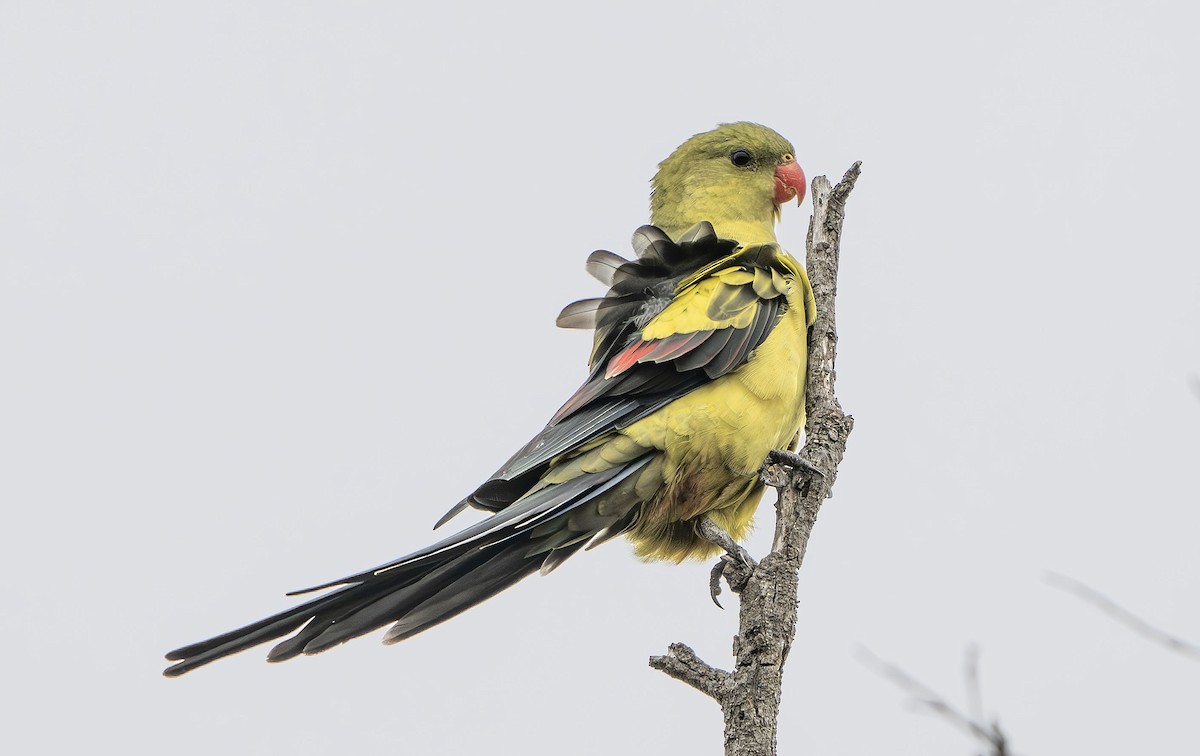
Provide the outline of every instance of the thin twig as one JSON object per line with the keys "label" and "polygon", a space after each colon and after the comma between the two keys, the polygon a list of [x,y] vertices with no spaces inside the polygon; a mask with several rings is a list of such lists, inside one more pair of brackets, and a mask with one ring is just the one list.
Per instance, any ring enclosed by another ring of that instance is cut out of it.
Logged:
{"label": "thin twig", "polygon": [[989,725],[984,722],[981,714],[977,716],[966,714],[956,708],[927,686],[914,678],[897,666],[881,659],[865,648],[860,648],[858,652],[861,661],[908,693],[917,703],[970,734],[974,738],[987,745],[991,750],[990,756],[1013,756],[1008,745],[1007,738],[995,720]]}
{"label": "thin twig", "polygon": [[968,713],[975,722],[983,721],[984,717],[982,698],[982,689],[979,673],[979,648],[972,644],[967,649],[964,655],[964,675]]}
{"label": "thin twig", "polygon": [[1045,579],[1048,584],[1072,594],[1098,608],[1115,620],[1155,643],[1195,661],[1200,661],[1200,647],[1153,626],[1130,611],[1119,605],[1105,595],[1081,582],[1060,574],[1051,572],[1046,574]]}

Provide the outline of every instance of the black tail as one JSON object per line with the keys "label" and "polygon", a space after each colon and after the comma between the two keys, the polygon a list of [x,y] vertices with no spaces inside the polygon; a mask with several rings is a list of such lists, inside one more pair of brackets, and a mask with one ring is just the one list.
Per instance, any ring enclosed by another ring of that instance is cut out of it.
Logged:
{"label": "black tail", "polygon": [[171,651],[165,658],[177,662],[163,672],[172,678],[234,653],[300,631],[271,649],[267,661],[281,662],[303,654],[313,655],[393,623],[383,642],[394,643],[415,635],[478,604],[537,571],[548,572],[584,546],[611,538],[629,527],[636,513],[631,504],[611,517],[590,517],[582,530],[572,526],[572,514],[589,501],[595,506],[601,498],[647,464],[648,455],[611,470],[585,474],[566,482],[536,490],[500,512],[444,540],[395,562],[299,593],[331,588],[337,589],[291,609],[233,631]]}
{"label": "black tail", "polygon": [[272,648],[267,661],[281,662],[303,654],[315,654],[395,622],[384,642],[396,642],[425,630],[483,601],[540,569],[546,553],[529,556],[529,537],[519,537],[497,544],[471,548],[431,564],[424,562],[409,570],[399,569],[378,574],[361,582],[350,584],[294,608],[208,640],[183,647],[168,653],[166,659],[178,662],[163,671],[166,676],[175,677],[226,656],[284,636],[305,625],[299,633]]}

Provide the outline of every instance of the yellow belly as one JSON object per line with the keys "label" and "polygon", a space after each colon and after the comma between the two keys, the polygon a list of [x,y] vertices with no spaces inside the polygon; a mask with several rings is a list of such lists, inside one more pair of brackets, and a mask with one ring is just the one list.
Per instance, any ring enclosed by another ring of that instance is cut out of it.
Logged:
{"label": "yellow belly", "polygon": [[628,535],[640,556],[650,559],[708,558],[720,550],[696,533],[693,519],[706,513],[735,539],[743,538],[750,526],[763,489],[757,472],[771,449],[788,448],[803,425],[807,334],[805,287],[796,286],[789,296],[789,308],[773,331],[745,365],[675,401],[659,411],[625,429],[622,433],[644,447],[662,449],[662,485],[656,497],[645,505],[634,529]]}

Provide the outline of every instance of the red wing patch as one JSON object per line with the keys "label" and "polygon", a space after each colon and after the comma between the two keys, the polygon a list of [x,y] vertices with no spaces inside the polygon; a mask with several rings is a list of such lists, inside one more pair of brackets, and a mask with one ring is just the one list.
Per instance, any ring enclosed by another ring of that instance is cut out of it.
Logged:
{"label": "red wing patch", "polygon": [[640,341],[632,344],[610,360],[605,375],[606,379],[617,376],[639,363],[639,358],[653,350],[656,345],[656,341]]}
{"label": "red wing patch", "polygon": [[609,363],[604,378],[611,378],[621,374],[639,363],[650,362],[658,363],[674,359],[689,352],[707,339],[713,333],[710,331],[698,331],[690,333],[674,335],[660,339],[635,342],[613,357]]}

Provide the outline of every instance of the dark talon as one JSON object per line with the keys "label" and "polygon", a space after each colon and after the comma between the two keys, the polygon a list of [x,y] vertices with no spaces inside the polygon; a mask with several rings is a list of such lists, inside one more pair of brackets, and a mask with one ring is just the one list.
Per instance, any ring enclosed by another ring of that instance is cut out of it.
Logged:
{"label": "dark talon", "polygon": [[723,608],[717,597],[720,593],[720,578],[724,576],[732,592],[739,593],[745,587],[757,564],[746,549],[735,543],[731,537],[707,516],[702,516],[698,522],[698,530],[705,539],[723,548],[726,552],[713,568],[710,574],[710,596],[717,606]]}
{"label": "dark talon", "polygon": [[713,566],[710,575],[710,596],[714,604],[721,609],[725,609],[718,599],[719,594],[721,593],[720,580],[724,573],[725,565],[724,557]]}

